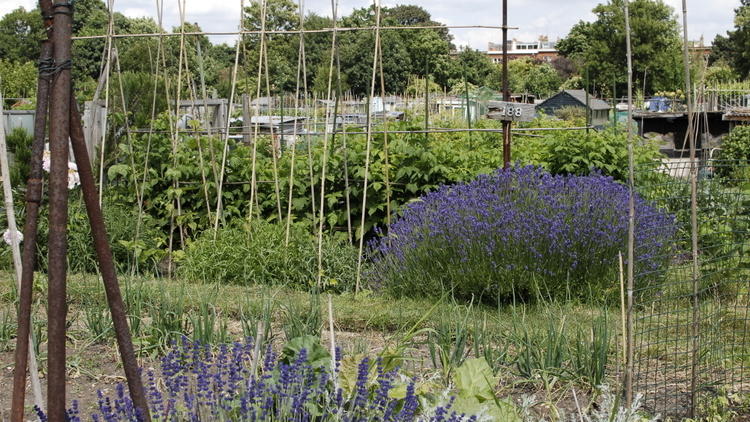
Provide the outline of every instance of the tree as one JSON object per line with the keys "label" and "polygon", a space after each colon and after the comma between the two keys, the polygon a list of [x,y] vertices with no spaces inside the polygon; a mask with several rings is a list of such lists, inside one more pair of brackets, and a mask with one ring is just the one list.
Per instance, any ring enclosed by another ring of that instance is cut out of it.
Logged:
{"label": "tree", "polygon": [[[450,34],[446,28],[431,28],[394,31],[381,31],[381,39],[385,92],[402,92],[413,75],[424,77],[426,73],[443,87],[447,85],[452,68],[449,54],[452,47]],[[373,57],[375,44],[374,32],[370,30],[341,32],[337,34],[338,56],[341,65],[342,81],[355,95],[370,95]],[[297,84],[297,67],[299,55],[299,34],[266,34],[266,43],[269,72],[274,79],[270,82],[278,92],[294,92]],[[327,93],[331,56],[332,32],[305,33],[307,79],[309,89]],[[295,31],[299,29],[300,22],[296,3],[290,0],[268,0],[266,15],[266,30],[277,31]],[[381,11],[381,26],[439,26],[423,8],[411,5],[404,5],[391,8],[383,7]],[[243,79],[249,85],[252,92],[256,89],[259,54],[261,37],[257,34],[249,34],[244,38]],[[375,25],[376,13],[374,6],[354,9],[351,14],[339,18],[339,26],[368,28]],[[246,8],[246,28],[250,30],[261,30],[261,7],[257,2]],[[305,18],[305,29],[320,29],[333,27],[332,19],[309,13]],[[376,93],[381,91],[379,73],[376,79]],[[265,78],[261,89],[265,94]]]}
{"label": "tree", "polygon": [[541,98],[545,98],[556,92],[560,86],[562,82],[556,70],[549,63],[538,63],[528,59],[517,59],[509,62],[509,83],[511,92],[520,94],[529,93]]}
{"label": "tree", "polygon": [[14,62],[36,61],[39,57],[39,42],[43,39],[44,33],[42,19],[37,10],[26,11],[22,6],[3,16],[0,20],[0,58]]}
{"label": "tree", "polygon": [[466,48],[458,53],[451,62],[451,69],[450,73],[451,77],[450,84],[451,87],[463,84],[464,80],[470,84],[481,87],[488,87],[498,91],[501,88],[502,78],[500,66],[493,64],[486,54],[474,49]]}
{"label": "tree", "polygon": [[13,62],[8,60],[0,59],[0,90],[4,98],[27,98],[34,97],[36,92],[37,78],[36,67],[32,61],[22,62]]}
{"label": "tree", "polygon": [[750,77],[750,0],[741,0],[741,6],[735,10],[734,27],[735,31],[728,31],[726,36],[717,35],[713,43],[712,53],[708,60],[712,63],[721,62],[729,64],[735,72],[743,78]]}
{"label": "tree", "polygon": [[[292,92],[296,86],[297,68],[299,45],[299,36],[294,34],[265,34],[265,47],[267,54],[266,58],[262,64],[264,69],[261,75],[261,94],[266,95],[265,64],[268,63],[268,73],[273,79],[267,82],[273,87],[275,92]],[[249,6],[245,8],[245,30],[259,31],[265,28],[266,31],[293,31],[299,29],[299,15],[296,3],[290,0],[270,0],[266,2],[265,23],[264,27],[260,1],[254,2]],[[255,95],[257,87],[257,77],[259,65],[262,36],[258,34],[249,34],[243,37],[243,65],[245,76],[249,85],[250,94]]]}
{"label": "tree", "polygon": [[[645,86],[647,93],[662,90],[675,90],[680,87],[683,79],[680,54],[681,42],[679,32],[680,28],[673,9],[661,0],[635,0],[630,2],[631,40],[632,40],[634,81],[637,86]],[[559,52],[576,63],[583,74],[587,69],[591,84],[603,91],[609,91],[614,83],[625,84],[627,71],[623,0],[610,0],[605,4],[600,4],[592,10],[597,19],[593,22],[580,22],[573,27],[567,37],[556,44]]]}

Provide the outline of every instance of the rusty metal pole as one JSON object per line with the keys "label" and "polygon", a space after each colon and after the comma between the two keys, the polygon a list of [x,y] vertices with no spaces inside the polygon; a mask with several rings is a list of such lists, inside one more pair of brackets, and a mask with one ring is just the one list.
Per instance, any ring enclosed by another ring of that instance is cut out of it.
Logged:
{"label": "rusty metal pole", "polygon": [[23,232],[24,238],[19,296],[19,307],[17,319],[17,331],[13,385],[13,393],[11,405],[11,422],[22,422],[24,418],[25,393],[29,351],[29,341],[31,330],[31,315],[34,268],[36,264],[36,242],[39,210],[42,190],[42,164],[47,122],[51,74],[50,74],[53,46],[49,38],[52,23],[51,15],[52,3],[48,0],[41,0],[40,6],[48,35],[48,39],[41,43],[38,84],[36,100],[37,101],[29,176],[27,183],[26,198],[26,215]]}
{"label": "rusty metal pole", "polygon": [[72,6],[67,0],[56,0],[52,7],[54,17],[52,38],[54,46],[53,58],[55,67],[50,100],[50,152],[51,158],[49,188],[48,291],[48,420],[52,422],[63,422],[66,418],[66,297],[68,190],[68,159],[70,102],[71,90],[71,65]]}
{"label": "rusty metal pole", "polygon": [[[503,18],[503,25],[502,29],[503,35],[503,51],[502,80],[503,101],[507,102],[510,101],[510,97],[508,75],[507,35],[508,29],[507,8],[508,10],[507,0],[503,0],[502,10]],[[503,120],[503,166],[506,170],[510,167],[511,157],[511,128],[512,122],[509,120]]]}
{"label": "rusty metal pole", "polygon": [[[17,322],[18,326],[17,331],[13,388],[13,397],[11,407],[11,422],[23,422],[26,382],[26,376],[29,351],[29,338],[31,331],[32,288],[36,261],[36,241],[39,211],[42,189],[42,162],[46,131],[50,82],[49,76],[41,69],[38,81],[36,114],[29,175],[25,199],[26,203],[26,215],[23,232],[24,240],[22,258],[22,270],[19,293],[19,308]],[[42,43],[41,47],[40,64],[48,63],[52,56],[52,43],[47,40]]]}
{"label": "rusty metal pole", "polygon": [[130,395],[136,407],[140,412],[141,421],[150,421],[148,406],[130,333],[125,308],[121,294],[101,208],[98,201],[98,194],[85,142],[83,128],[75,99],[71,94],[70,103],[70,136],[75,160],[77,164],[83,196],[92,233],[93,240],[106,295],[112,318],[119,350],[128,384]]}

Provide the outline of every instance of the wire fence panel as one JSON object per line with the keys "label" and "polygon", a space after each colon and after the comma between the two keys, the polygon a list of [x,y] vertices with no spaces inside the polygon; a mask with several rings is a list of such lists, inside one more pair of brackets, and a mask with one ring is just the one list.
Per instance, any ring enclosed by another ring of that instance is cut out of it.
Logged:
{"label": "wire fence panel", "polygon": [[672,226],[655,228],[670,231],[672,241],[664,245],[651,240],[664,238],[643,233],[636,239],[635,250],[634,362],[634,392],[642,394],[646,410],[665,417],[699,416],[708,401],[718,395],[747,392],[750,379],[748,321],[750,282],[750,240],[747,235],[750,228],[750,168],[744,163],[715,160],[706,157],[698,159],[696,199],[698,248],[694,257],[692,244],[691,205],[691,162],[685,159],[668,160],[661,165],[639,168],[636,174],[636,189],[639,195],[653,205],[652,215],[636,215],[636,231],[643,222],[668,212]]}

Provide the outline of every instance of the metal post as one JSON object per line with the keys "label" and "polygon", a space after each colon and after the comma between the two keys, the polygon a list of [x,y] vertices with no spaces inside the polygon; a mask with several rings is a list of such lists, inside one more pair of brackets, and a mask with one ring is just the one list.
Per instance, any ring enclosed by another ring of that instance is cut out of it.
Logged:
{"label": "metal post", "polygon": [[629,188],[629,209],[628,214],[629,218],[628,233],[627,270],[627,343],[626,348],[627,360],[625,372],[625,398],[627,408],[631,407],[633,400],[634,352],[634,327],[633,323],[634,301],[634,276],[635,208],[634,175],[634,159],[632,129],[631,121],[632,117],[632,53],[629,12],[629,0],[624,0],[627,65],[627,85],[628,111],[627,128],[628,162],[629,176],[628,180]]}
{"label": "metal post", "polygon": [[52,38],[54,45],[53,57],[55,66],[50,103],[50,152],[51,158],[49,188],[48,289],[48,421],[53,422],[62,422],[66,420],[66,316],[67,312],[66,295],[68,191],[68,151],[71,86],[71,60],[72,6],[67,0],[56,0],[53,6],[54,17]]}
{"label": "metal post", "polygon": [[[471,130],[471,115],[469,107],[469,102],[470,98],[469,95],[468,84],[466,74],[466,64],[464,60],[461,60],[462,66],[462,72],[464,88],[465,100],[466,101],[465,106],[466,115],[467,123],[467,128]],[[470,148],[473,148],[473,141],[471,132],[468,133],[469,138],[469,142]]]}
{"label": "metal post", "polygon": [[[46,68],[52,60],[53,46],[49,38],[41,43],[40,62],[40,71],[38,79],[37,98],[34,131],[34,138],[31,148],[31,160],[25,200],[26,204],[26,215],[23,232],[25,241],[23,245],[22,262],[22,272],[20,281],[14,375],[13,382],[13,394],[11,406],[11,422],[20,422],[24,421],[24,410],[27,369],[36,370],[27,366],[30,348],[32,295],[34,271],[36,260],[36,243],[38,219],[42,190],[42,164],[47,122],[51,76]],[[52,23],[51,19],[52,3],[48,0],[40,1],[40,6],[45,22],[45,28],[50,32]]]}
{"label": "metal post", "polygon": [[585,77],[586,81],[585,80],[585,85],[586,119],[586,134],[589,135],[589,129],[591,125],[591,112],[589,94],[590,85],[589,74],[589,69],[586,65]]}
{"label": "metal post", "polygon": [[[502,30],[503,34],[503,54],[502,79],[503,100],[507,102],[510,101],[510,96],[508,76],[507,36],[508,27],[507,12],[507,0],[503,0],[502,11],[503,26]],[[512,122],[509,120],[503,122],[503,158],[504,168],[506,169],[510,167],[511,157],[511,143],[512,139],[511,134],[511,128]]]}
{"label": "metal post", "polygon": [[73,151],[78,168],[83,196],[91,229],[95,249],[108,303],[110,309],[119,350],[131,397],[136,407],[140,412],[141,421],[150,421],[148,406],[142,383],[129,329],[127,317],[121,294],[101,208],[98,202],[97,191],[89,158],[86,149],[82,125],[75,100],[71,94],[70,101],[70,135]]}
{"label": "metal post", "polygon": [[425,139],[429,141],[429,132],[428,134],[429,128],[429,60],[427,57],[425,60],[425,124]]}
{"label": "metal post", "polygon": [[693,113],[692,88],[688,47],[687,12],[687,0],[682,0],[683,24],[683,56],[685,79],[685,93],[687,105],[687,117],[688,121],[687,134],[690,151],[691,218],[692,268],[692,286],[693,290],[692,297],[692,318],[691,335],[692,339],[690,408],[689,417],[695,417],[698,382],[698,371],[700,340],[698,327],[699,321],[699,302],[698,298],[700,286],[698,236],[697,209],[697,189],[698,169],[699,165],[696,154],[696,139],[693,126]]}

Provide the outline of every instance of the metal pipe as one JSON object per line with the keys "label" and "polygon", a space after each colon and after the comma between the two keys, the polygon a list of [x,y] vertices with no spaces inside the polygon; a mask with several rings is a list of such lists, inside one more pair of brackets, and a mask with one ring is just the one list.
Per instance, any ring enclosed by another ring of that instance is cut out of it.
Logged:
{"label": "metal pipe", "polygon": [[70,101],[70,136],[74,155],[78,168],[81,187],[89,221],[96,253],[108,303],[112,317],[117,342],[129,389],[130,395],[136,407],[140,412],[141,421],[150,421],[149,410],[129,329],[125,308],[121,294],[101,208],[98,201],[98,195],[90,162],[86,147],[83,128],[75,99],[71,94]]}
{"label": "metal pipe", "polygon": [[51,158],[49,188],[48,288],[48,417],[49,422],[62,422],[66,420],[66,299],[68,188],[68,151],[71,84],[71,73],[70,69],[72,24],[72,5],[64,0],[56,0],[53,6],[54,20],[52,38],[54,45],[53,57],[55,66],[50,99],[50,152]]}
{"label": "metal pipe", "polygon": [[[507,102],[510,101],[510,97],[508,75],[508,59],[507,44],[508,20],[507,11],[508,7],[507,0],[503,0],[502,9],[502,15],[503,23],[502,27],[503,37],[503,51],[502,79],[503,100]],[[511,141],[512,143],[511,126],[512,122],[508,120],[502,122],[503,128],[503,158],[504,168],[506,169],[510,167],[511,157]]]}
{"label": "metal pipe", "polygon": [[[49,104],[50,76],[45,69],[40,68],[37,85],[36,108],[34,128],[34,137],[31,148],[31,158],[25,198],[26,206],[26,214],[23,232],[24,237],[19,295],[19,307],[17,319],[17,330],[13,384],[13,393],[11,405],[11,422],[20,422],[24,421],[24,410],[27,368],[32,371],[32,384],[35,384],[33,372],[38,370],[32,360],[30,369],[27,358],[30,352],[31,318],[32,297],[34,270],[36,263],[36,243],[38,231],[38,220],[42,189],[42,165]],[[53,45],[49,39],[41,42],[40,65],[47,63],[52,59]],[[45,17],[50,16],[52,7],[50,0],[44,0],[39,3]],[[51,19],[45,19],[45,26],[49,32],[51,28]],[[41,400],[35,400],[37,405],[43,407]],[[32,386],[37,390],[41,393],[41,386]]]}

